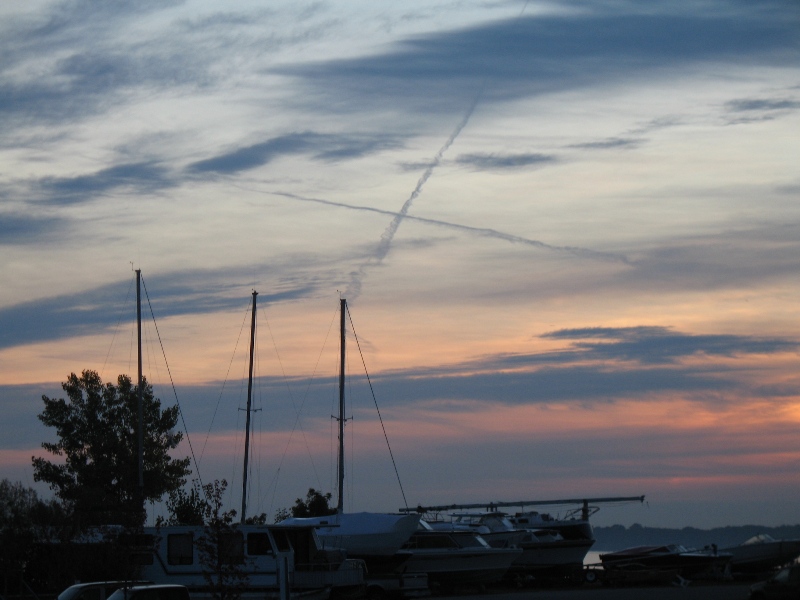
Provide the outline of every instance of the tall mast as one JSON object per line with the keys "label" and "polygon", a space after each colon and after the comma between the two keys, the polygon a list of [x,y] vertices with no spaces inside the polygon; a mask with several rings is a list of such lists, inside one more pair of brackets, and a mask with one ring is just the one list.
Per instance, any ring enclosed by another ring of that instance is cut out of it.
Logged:
{"label": "tall mast", "polygon": [[344,472],[344,435],[345,413],[344,393],[345,389],[345,327],[346,299],[340,298],[340,361],[339,384],[339,445],[338,468],[338,494],[337,513],[343,513],[343,494]]}
{"label": "tall mast", "polygon": [[242,492],[241,519],[241,523],[245,524],[246,514],[247,484],[248,473],[249,445],[252,395],[254,349],[256,320],[256,304],[257,292],[253,289],[252,296],[251,335],[250,342],[249,366],[248,389],[246,415],[246,427],[244,457],[244,466]]}
{"label": "tall mast", "polygon": [[141,269],[136,269],[137,285],[137,340],[138,362],[138,382],[137,386],[138,394],[137,410],[138,414],[138,438],[137,442],[138,448],[138,499],[141,504],[140,509],[144,507],[144,471],[143,446],[144,446],[143,405],[142,341],[141,312]]}

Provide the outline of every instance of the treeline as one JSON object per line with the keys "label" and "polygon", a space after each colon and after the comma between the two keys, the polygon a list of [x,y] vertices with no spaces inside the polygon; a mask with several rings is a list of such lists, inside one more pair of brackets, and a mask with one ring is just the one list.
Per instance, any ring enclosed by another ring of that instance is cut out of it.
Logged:
{"label": "treeline", "polygon": [[775,527],[769,527],[753,525],[735,526],[707,529],[688,527],[680,529],[647,527],[637,524],[626,527],[618,525],[607,527],[594,527],[596,542],[592,550],[603,551],[614,551],[635,546],[678,544],[691,548],[701,548],[715,544],[720,548],[736,546],[759,534],[767,534],[775,539],[800,539],[800,525],[787,525]]}

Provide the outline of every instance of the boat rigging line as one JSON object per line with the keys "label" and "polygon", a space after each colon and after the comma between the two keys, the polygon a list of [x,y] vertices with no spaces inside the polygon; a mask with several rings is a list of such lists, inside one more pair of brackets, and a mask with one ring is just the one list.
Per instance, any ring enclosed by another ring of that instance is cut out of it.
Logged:
{"label": "boat rigging line", "polygon": [[408,503],[404,491],[397,466],[390,444],[386,430],[371,381],[366,366],[365,360],[355,328],[352,319],[352,315],[347,307],[346,300],[341,299],[343,315],[343,319],[345,310],[350,321],[351,327],[356,344],[358,348],[373,401],[375,405],[378,416],[393,466],[404,502],[405,506],[408,512]]}
{"label": "boat rigging line", "polygon": [[[178,407],[181,420],[194,465],[196,474],[202,490],[202,479],[200,474],[199,465],[194,452],[188,429],[186,425],[184,415],[178,396],[176,388],[168,362],[165,351],[162,339],[156,322],[154,313],[141,270],[136,270],[137,276],[141,281],[141,285],[144,290],[148,305],[162,353],[173,392]],[[139,312],[139,328],[140,326],[140,305],[137,297],[137,312]],[[139,392],[141,395],[141,379],[139,385]],[[139,360],[141,371],[141,354]],[[141,426],[139,431],[142,432]]]}

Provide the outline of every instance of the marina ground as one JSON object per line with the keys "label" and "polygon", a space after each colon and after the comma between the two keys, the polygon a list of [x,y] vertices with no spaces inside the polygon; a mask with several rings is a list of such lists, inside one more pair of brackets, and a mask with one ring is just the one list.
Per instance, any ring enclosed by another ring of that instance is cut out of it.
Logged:
{"label": "marina ground", "polygon": [[528,589],[486,594],[449,596],[446,600],[597,600],[748,600],[751,582],[713,585],[689,585],[684,587],[676,586],[614,588],[598,586],[587,586],[579,588],[561,589]]}

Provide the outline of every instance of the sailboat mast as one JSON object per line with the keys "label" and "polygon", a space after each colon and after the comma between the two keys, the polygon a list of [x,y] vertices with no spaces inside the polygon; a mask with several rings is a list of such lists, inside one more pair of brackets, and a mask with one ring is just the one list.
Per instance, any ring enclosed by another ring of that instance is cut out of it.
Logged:
{"label": "sailboat mast", "polygon": [[252,296],[251,335],[250,342],[249,367],[248,388],[246,414],[246,427],[244,457],[244,465],[242,491],[241,518],[241,523],[245,524],[246,514],[247,487],[248,471],[249,449],[252,393],[254,348],[256,320],[256,306],[257,292],[253,289]]}
{"label": "sailboat mast", "polygon": [[143,407],[143,379],[142,356],[142,336],[141,313],[141,269],[135,270],[137,279],[137,341],[138,363],[138,381],[137,388],[138,392],[137,413],[137,429],[138,437],[137,441],[138,469],[138,500],[142,506],[138,507],[143,509],[144,503],[144,469],[143,448],[144,444]]}
{"label": "sailboat mast", "polygon": [[343,513],[343,495],[344,473],[344,439],[345,405],[345,327],[346,299],[340,298],[340,360],[339,383],[339,445],[338,468],[338,496],[337,511],[339,514]]}

